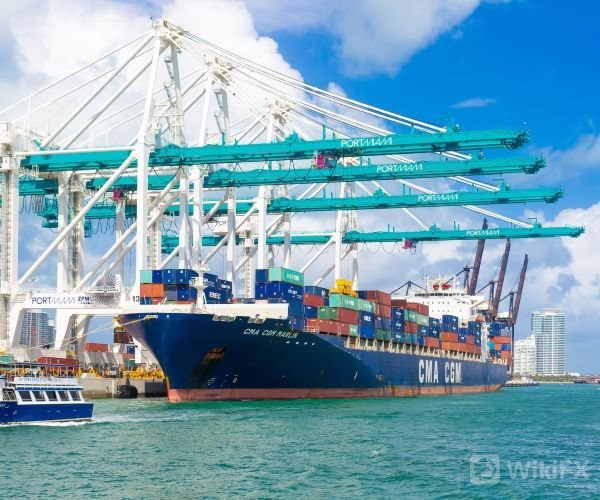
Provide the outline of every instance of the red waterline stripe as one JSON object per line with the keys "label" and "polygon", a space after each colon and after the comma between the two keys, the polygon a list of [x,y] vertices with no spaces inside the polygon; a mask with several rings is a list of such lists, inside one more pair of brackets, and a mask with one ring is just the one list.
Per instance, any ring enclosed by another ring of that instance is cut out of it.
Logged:
{"label": "red waterline stripe", "polygon": [[415,387],[394,386],[382,388],[350,389],[339,388],[327,389],[206,389],[168,389],[168,399],[172,402],[195,401],[228,400],[280,400],[313,398],[311,399],[334,398],[398,397],[410,397],[424,395],[467,394],[471,393],[492,392],[499,390],[502,384],[497,384],[490,386],[455,386]]}

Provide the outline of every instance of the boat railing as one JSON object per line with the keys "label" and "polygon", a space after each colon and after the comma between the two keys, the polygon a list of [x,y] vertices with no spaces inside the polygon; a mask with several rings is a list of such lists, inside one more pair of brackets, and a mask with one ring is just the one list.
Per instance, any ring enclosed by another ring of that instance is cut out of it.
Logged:
{"label": "boat railing", "polygon": [[79,381],[75,378],[49,377],[35,377],[14,377],[12,382],[17,385],[26,385],[40,387],[54,387],[58,386],[69,387],[79,387],[80,385]]}

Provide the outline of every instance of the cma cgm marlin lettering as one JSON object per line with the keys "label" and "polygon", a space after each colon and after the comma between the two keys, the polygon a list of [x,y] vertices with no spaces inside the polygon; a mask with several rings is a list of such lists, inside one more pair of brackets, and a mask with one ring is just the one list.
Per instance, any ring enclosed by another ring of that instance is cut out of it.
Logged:
{"label": "cma cgm marlin lettering", "polygon": [[370,397],[394,397],[496,391],[509,379],[511,358],[495,348],[511,341],[506,326],[498,323],[486,323],[476,309],[483,297],[467,294],[461,287],[451,288],[444,282],[429,282],[426,292],[405,296],[394,296],[378,290],[351,290],[351,284],[332,289],[299,285],[304,279],[301,273],[281,268],[256,271],[255,298],[235,300],[226,294],[220,302],[212,301],[206,293],[215,284],[223,282],[215,277],[204,278],[206,302],[190,306],[186,312],[181,307],[149,306],[144,313],[139,309],[121,314],[117,319],[129,333],[153,352],[168,379],[168,395],[170,401]]}
{"label": "cma cgm marlin lettering", "polygon": [[[418,366],[419,372],[419,383],[430,383],[438,384],[439,382],[462,384],[462,366],[460,362],[455,362],[447,361],[442,364],[435,360],[427,360],[421,359]],[[441,368],[443,365],[443,371]]]}

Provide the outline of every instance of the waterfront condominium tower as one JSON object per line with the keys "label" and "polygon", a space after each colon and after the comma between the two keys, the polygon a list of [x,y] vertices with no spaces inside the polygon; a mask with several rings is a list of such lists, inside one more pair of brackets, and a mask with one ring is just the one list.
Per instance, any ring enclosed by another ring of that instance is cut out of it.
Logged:
{"label": "waterfront condominium tower", "polygon": [[565,375],[565,314],[558,309],[544,309],[543,312],[533,312],[531,318],[531,334],[535,336],[536,356],[536,375]]}
{"label": "waterfront condominium tower", "polygon": [[536,339],[534,335],[532,335],[527,338],[520,340],[516,340],[514,344],[514,372],[521,375],[536,375]]}

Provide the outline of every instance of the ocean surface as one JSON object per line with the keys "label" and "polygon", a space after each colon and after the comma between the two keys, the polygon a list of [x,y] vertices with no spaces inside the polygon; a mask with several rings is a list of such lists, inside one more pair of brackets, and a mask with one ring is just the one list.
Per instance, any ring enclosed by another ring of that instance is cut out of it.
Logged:
{"label": "ocean surface", "polygon": [[571,384],[507,389],[491,394],[389,399],[170,404],[164,400],[96,400],[93,423],[0,426],[0,498],[194,498],[209,497],[296,498],[300,497],[381,498],[487,498],[600,498],[600,386]]}

